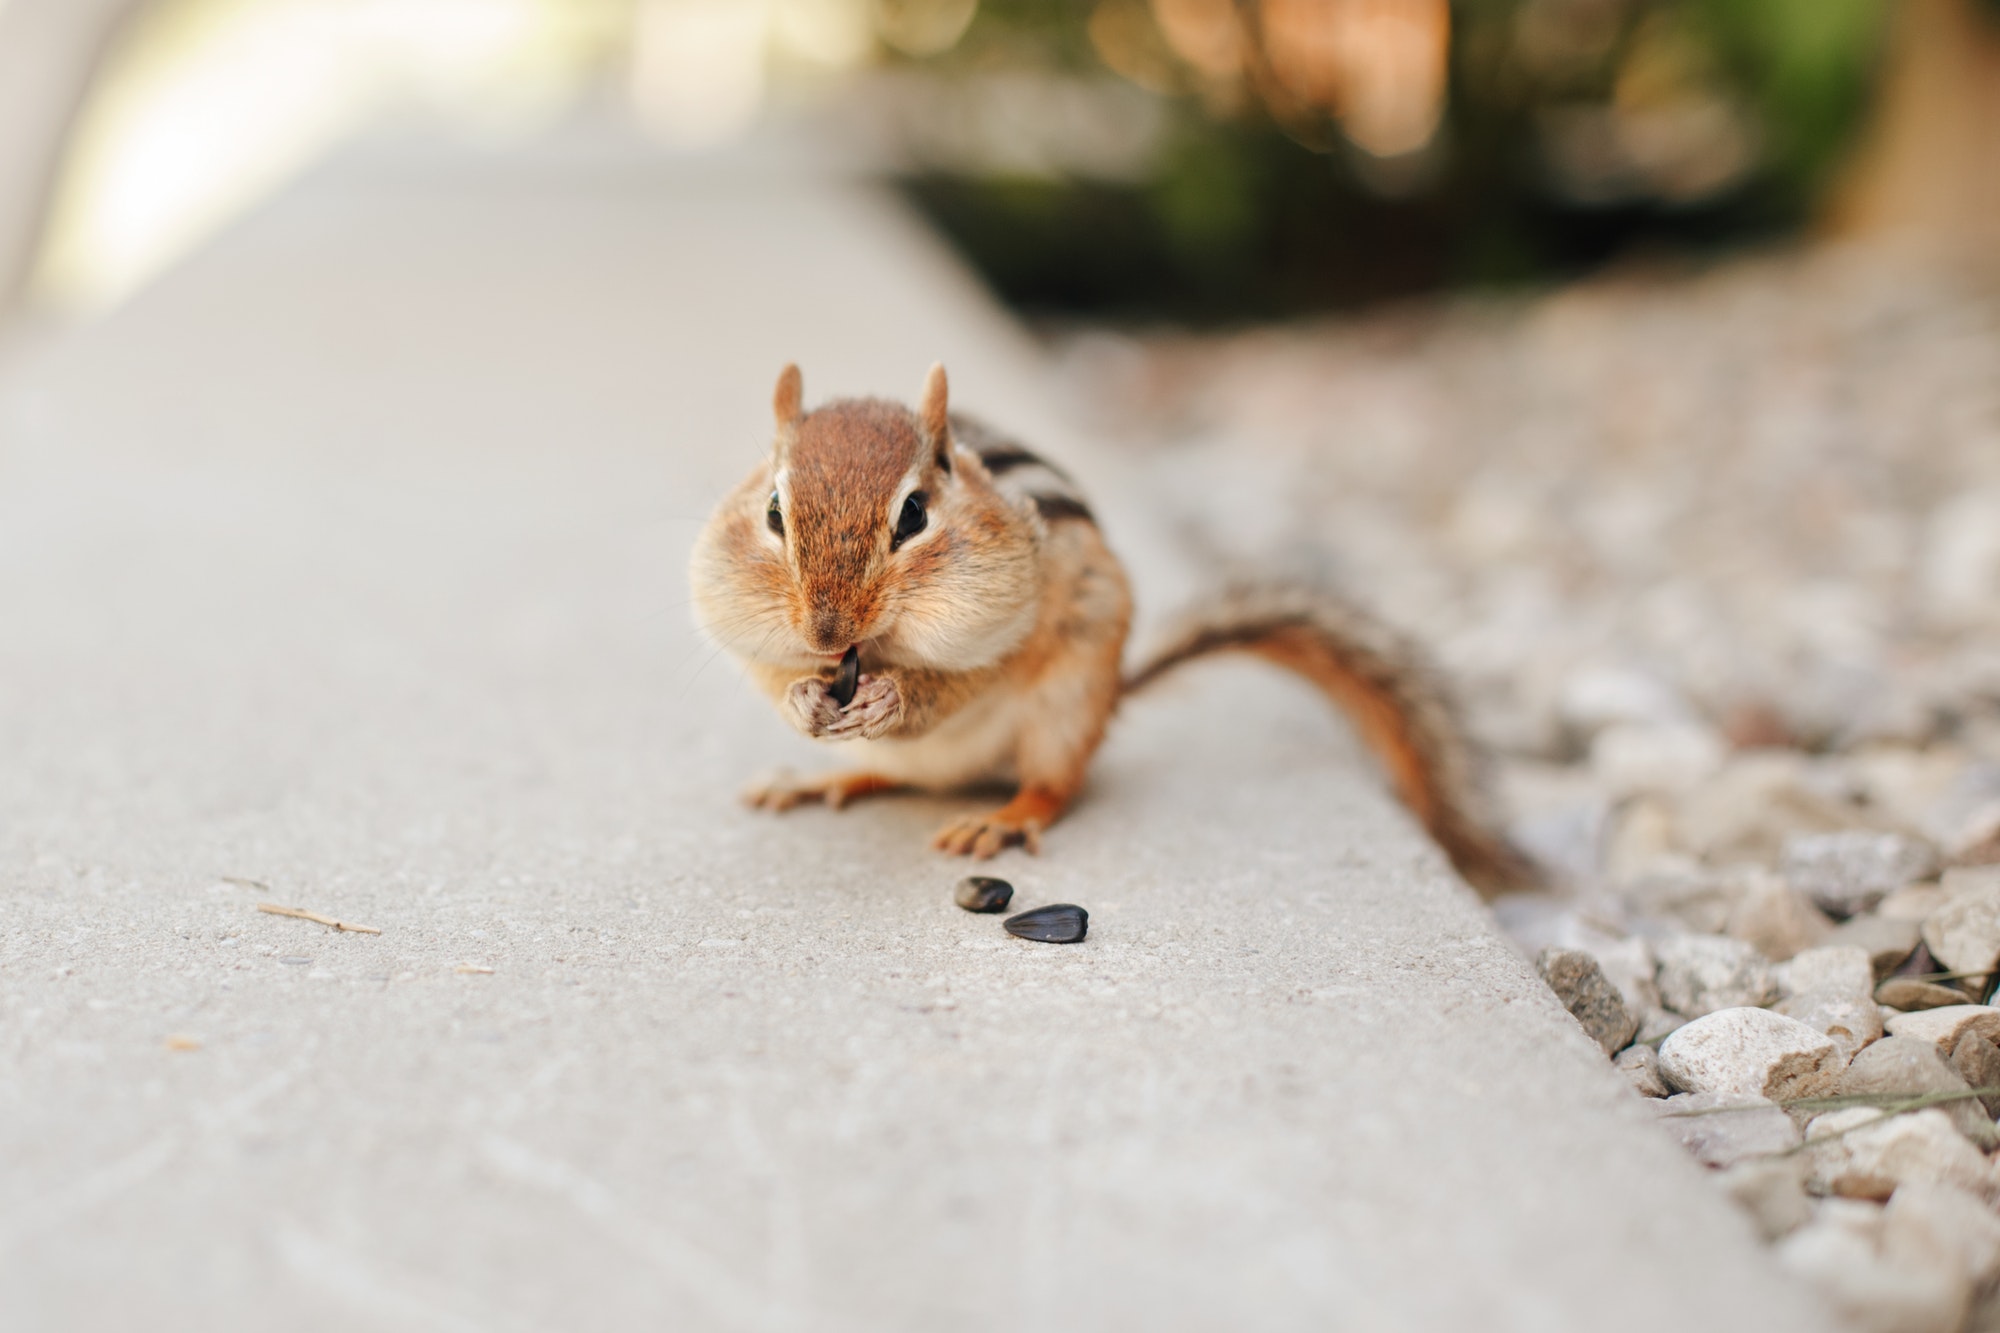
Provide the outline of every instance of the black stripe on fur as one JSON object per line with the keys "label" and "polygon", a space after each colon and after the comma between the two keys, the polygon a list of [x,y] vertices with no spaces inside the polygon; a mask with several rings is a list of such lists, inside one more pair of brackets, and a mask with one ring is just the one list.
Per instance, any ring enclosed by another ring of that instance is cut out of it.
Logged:
{"label": "black stripe on fur", "polygon": [[1041,517],[1048,522],[1075,519],[1095,524],[1094,515],[1087,505],[1073,497],[1050,495],[1035,495],[1030,497]]}
{"label": "black stripe on fur", "polygon": [[1049,466],[1039,456],[1023,448],[1011,445],[1000,445],[977,451],[978,455],[989,473],[996,477],[1022,466]]}

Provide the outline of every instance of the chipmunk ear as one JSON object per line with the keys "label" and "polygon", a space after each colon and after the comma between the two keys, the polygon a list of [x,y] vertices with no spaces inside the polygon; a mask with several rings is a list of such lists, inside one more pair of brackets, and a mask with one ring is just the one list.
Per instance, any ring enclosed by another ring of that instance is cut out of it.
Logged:
{"label": "chipmunk ear", "polygon": [[949,470],[948,453],[949,432],[948,384],[945,370],[941,363],[934,363],[927,373],[917,412],[919,426],[926,440],[937,452],[941,466]]}
{"label": "chipmunk ear", "polygon": [[778,386],[770,395],[770,412],[778,421],[778,432],[771,449],[782,458],[798,434],[798,420],[806,392],[806,377],[798,372],[798,366],[786,366],[778,375]]}

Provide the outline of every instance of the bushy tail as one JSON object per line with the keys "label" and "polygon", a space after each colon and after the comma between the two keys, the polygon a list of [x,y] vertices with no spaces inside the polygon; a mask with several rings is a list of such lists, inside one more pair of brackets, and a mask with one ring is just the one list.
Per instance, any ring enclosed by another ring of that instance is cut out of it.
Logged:
{"label": "bushy tail", "polygon": [[1486,897],[1534,886],[1538,878],[1532,863],[1495,828],[1482,778],[1482,759],[1468,739],[1450,699],[1420,651],[1370,615],[1326,591],[1299,585],[1240,586],[1192,613],[1166,644],[1125,680],[1128,695],[1191,659],[1228,651],[1251,653],[1297,673],[1318,687],[1346,716],[1385,768],[1399,796],[1447,854],[1461,875]]}

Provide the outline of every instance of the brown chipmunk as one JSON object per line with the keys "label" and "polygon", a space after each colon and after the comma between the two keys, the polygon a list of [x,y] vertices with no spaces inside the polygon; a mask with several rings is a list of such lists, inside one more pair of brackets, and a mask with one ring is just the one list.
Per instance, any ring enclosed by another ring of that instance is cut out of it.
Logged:
{"label": "brown chipmunk", "polygon": [[931,368],[915,411],[884,399],[845,399],[804,412],[800,370],[788,365],[776,381],[774,451],[717,509],[695,546],[691,574],[697,616],[708,635],[737,657],[785,718],[810,738],[851,743],[858,767],[804,779],[780,776],[745,793],[750,803],[779,811],[815,799],[837,808],[858,797],[904,787],[940,790],[998,778],[1019,784],[1006,806],[952,822],[934,840],[940,850],[986,858],[1013,844],[1032,850],[1076,795],[1120,699],[1184,662],[1224,650],[1252,653],[1302,675],[1341,708],[1385,767],[1398,794],[1472,884],[1489,895],[1533,882],[1529,862],[1485,821],[1474,752],[1420,657],[1373,620],[1327,594],[1290,586],[1239,591],[1190,619],[1173,641],[1129,677],[1121,671],[1132,606],[1127,578],[1072,483],[1058,468],[967,417],[949,413],[944,368]]}

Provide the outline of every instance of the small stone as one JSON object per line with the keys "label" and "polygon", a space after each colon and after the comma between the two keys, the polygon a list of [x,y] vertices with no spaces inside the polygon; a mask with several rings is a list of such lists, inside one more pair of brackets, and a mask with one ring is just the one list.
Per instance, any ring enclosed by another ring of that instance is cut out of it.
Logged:
{"label": "small stone", "polygon": [[1748,1158],[1777,1155],[1800,1144],[1799,1129],[1784,1111],[1767,1098],[1729,1093],[1686,1093],[1651,1103],[1663,1127],[1675,1136],[1688,1151],[1706,1166],[1727,1167]]}
{"label": "small stone", "polygon": [[1955,986],[1957,982],[1944,982],[1940,976],[1945,970],[1932,954],[1928,946],[1920,941],[1919,945],[1892,975],[1899,978],[1933,981]]}
{"label": "small stone", "polygon": [[1795,1019],[1760,1009],[1746,1007],[1719,1011],[1688,1023],[1666,1039],[1659,1051],[1660,1072],[1670,1087],[1689,1092],[1730,1092],[1782,1101],[1821,1095],[1831,1089],[1844,1068],[1833,1040]]}
{"label": "small stone", "polygon": [[1535,962],[1540,975],[1588,1035],[1610,1056],[1629,1044],[1638,1026],[1638,1019],[1628,1011],[1619,992],[1606,977],[1597,960],[1589,953],[1581,950],[1550,947],[1542,951]]}
{"label": "small stone", "polygon": [[1659,963],[1657,982],[1665,1006],[1692,1019],[1724,1009],[1763,1005],[1777,997],[1768,962],[1755,948],[1739,940],[1717,936],[1687,935],[1668,938],[1658,943],[1655,950]]}
{"label": "small stone", "polygon": [[1621,872],[1615,859],[1608,860],[1606,877],[1617,886],[1629,910],[1638,917],[1672,925],[1683,931],[1706,935],[1720,934],[1726,928],[1736,905],[1732,885],[1684,855],[1671,854],[1628,872]]}
{"label": "small stone", "polygon": [[2000,1284],[1990,1284],[1974,1293],[1970,1311],[1963,1324],[1953,1333],[2000,1333]]}
{"label": "small stone", "polygon": [[1504,895],[1492,904],[1491,911],[1496,923],[1522,954],[1531,961],[1541,948],[1551,945],[1579,947],[1583,941],[1600,933],[1579,917],[1574,903],[1563,896],[1550,892],[1524,892]]}
{"label": "small stone", "polygon": [[1901,834],[1850,830],[1838,832],[1794,835],[1785,842],[1782,860],[1784,878],[1834,917],[1849,917],[1873,907],[1888,893],[1936,872],[1936,854],[1928,844]]}
{"label": "small stone", "polygon": [[1948,902],[1922,924],[1922,937],[1934,958],[1948,971],[1971,973],[1991,972],[2000,956],[2000,878],[1989,884],[1982,882],[1964,892],[1953,893]]}
{"label": "small stone", "polygon": [[1652,1046],[1632,1045],[1619,1052],[1613,1059],[1614,1067],[1627,1076],[1638,1095],[1647,1098],[1667,1098],[1671,1093],[1659,1071],[1658,1053]]}
{"label": "small stone", "polygon": [[1988,623],[1995,597],[2000,595],[2000,494],[1991,489],[1973,487],[1959,491],[1940,501],[1927,517],[1920,559],[1916,566],[1920,591],[1927,609],[1944,622],[1971,625]]}
{"label": "small stone", "polygon": [[1806,757],[1794,751],[1764,750],[1732,755],[1723,770],[1685,795],[1677,805],[1675,827],[1680,843],[1712,865],[1739,862],[1770,863],[1778,858],[1783,838],[1795,833],[1824,831],[1841,827],[1843,812],[1837,803],[1809,789]]}
{"label": "small stone", "polygon": [[1719,1174],[1716,1181],[1732,1199],[1746,1211],[1764,1239],[1774,1241],[1811,1221],[1814,1214],[1812,1202],[1804,1192],[1803,1182],[1806,1165],[1800,1157],[1779,1160],[1747,1160],[1728,1167]]}
{"label": "small stone", "polygon": [[1945,1113],[1936,1107],[1888,1117],[1875,1108],[1862,1107],[1830,1112],[1813,1119],[1806,1133],[1812,1188],[1850,1198],[1887,1199],[1900,1184],[1915,1182],[1949,1185],[1990,1200],[1993,1180],[1983,1155],[1956,1129]]}
{"label": "small stone", "polygon": [[[1972,1089],[2000,1089],[2000,1046],[1974,1032],[1967,1032],[1959,1038],[1950,1055],[1951,1064]],[[1989,1116],[2000,1116],[2000,1090],[1983,1095],[1980,1100]]]}
{"label": "small stone", "polygon": [[1907,1270],[1884,1259],[1867,1239],[1834,1221],[1816,1221],[1786,1236],[1775,1248],[1780,1265],[1822,1292],[1842,1319],[1842,1327],[1861,1333],[1957,1333],[1970,1301],[1969,1286],[1932,1267]]}
{"label": "small stone", "polygon": [[1819,1199],[1815,1204],[1814,1222],[1821,1225],[1837,1227],[1863,1240],[1879,1254],[1884,1224],[1883,1208],[1868,1200],[1830,1196]]}
{"label": "small stone", "polygon": [[282,965],[293,966],[299,966],[308,965],[313,961],[311,957],[303,956],[281,956],[278,960]]}
{"label": "small stone", "polygon": [[1649,673],[1614,667],[1587,667],[1571,673],[1563,682],[1556,703],[1559,718],[1570,728],[1587,737],[1608,726],[1625,723],[1672,725],[1690,720],[1691,711],[1672,685]]}
{"label": "small stone", "polygon": [[1624,802],[1613,815],[1603,842],[1602,858],[1605,875],[1614,883],[1632,883],[1657,872],[1657,867],[1675,863],[1672,811],[1663,800],[1639,798]]}
{"label": "small stone", "polygon": [[1898,1187],[1884,1212],[1881,1247],[1885,1257],[1904,1268],[1918,1268],[1944,1261],[1954,1263],[1974,1287],[1982,1287],[2000,1275],[2000,1217],[1972,1194],[1957,1188],[1913,1181]]}
{"label": "small stone", "polygon": [[1605,727],[1591,740],[1590,765],[1605,787],[1616,796],[1687,791],[1715,773],[1723,763],[1727,748],[1712,730],[1694,723],[1666,724],[1621,723]]}
{"label": "small stone", "polygon": [[1837,762],[1855,800],[1883,827],[1916,829],[1942,850],[1946,849],[1938,836],[1950,821],[1938,818],[1942,806],[1967,790],[1968,763],[1964,751],[1952,743],[1913,748],[1908,746],[1876,746],[1843,754]]}
{"label": "small stone", "polygon": [[1808,899],[1779,877],[1764,871],[1754,871],[1744,880],[1732,905],[1725,929],[1728,935],[1752,945],[1768,959],[1785,960],[1823,941],[1833,928],[1833,922]]}
{"label": "small stone", "polygon": [[1982,1005],[1967,1004],[1962,1002],[1957,1004],[1932,1008],[1925,1011],[1901,1014],[1888,1022],[1888,1030],[1898,1038],[1911,1039],[1928,1044],[1942,1057],[1948,1057],[1963,1035],[1971,1033],[1990,1041],[2000,1041],[2000,1009]]}
{"label": "small stone", "polygon": [[1607,980],[1617,987],[1628,1011],[1635,1015],[1641,1015],[1660,1004],[1656,982],[1657,960],[1644,938],[1634,936],[1620,940],[1584,945],[1597,961]]}
{"label": "small stone", "polygon": [[1821,943],[1821,948],[1858,947],[1867,952],[1877,980],[1887,977],[1914,952],[1921,940],[1919,923],[1871,916],[1854,917],[1838,926]]}
{"label": "small stone", "polygon": [[1827,1035],[1835,1044],[1843,1061],[1851,1060],[1856,1053],[1882,1037],[1885,1027],[1879,1008],[1872,997],[1854,998],[1833,992],[1806,992],[1779,1002],[1774,1008],[1776,1012],[1794,1018]]}
{"label": "small stone", "polygon": [[1811,993],[1840,995],[1859,1000],[1870,998],[1876,982],[1870,958],[1866,951],[1856,946],[1814,948],[1803,951],[1773,969],[1773,977],[1782,998]]}
{"label": "small stone", "polygon": [[1984,806],[1963,821],[1958,831],[1952,834],[1947,846],[1950,854],[1968,866],[1989,866],[2000,864],[2000,797],[1987,802]]}
{"label": "small stone", "polygon": [[961,880],[954,889],[955,904],[970,913],[998,913],[1006,910],[1013,896],[1013,886],[1005,880],[983,876],[973,876]]}
{"label": "small stone", "polygon": [[1940,885],[1935,883],[1914,883],[1900,888],[1885,896],[1873,911],[1875,915],[1895,920],[1912,922],[1918,925],[1949,902],[1949,897]]}
{"label": "small stone", "polygon": [[1553,808],[1528,808],[1508,825],[1510,837],[1535,863],[1547,869],[1551,882],[1566,884],[1586,883],[1597,879],[1601,870],[1605,840],[1604,831],[1609,820],[1610,802],[1593,792]]}
{"label": "small stone", "polygon": [[1021,938],[1042,942],[1057,943],[1080,942],[1086,937],[1088,926],[1088,912],[1073,904],[1052,904],[1010,917],[1002,924],[1009,933]]}
{"label": "small stone", "polygon": [[1968,896],[1986,896],[2000,893],[2000,864],[1954,866],[1945,870],[1940,879],[1939,887],[1948,900]]}
{"label": "small stone", "polygon": [[1907,978],[1890,978],[1876,989],[1876,998],[1879,1003],[1900,1011],[1909,1012],[1965,1005],[1967,996],[1954,988]]}
{"label": "small stone", "polygon": [[[1834,1086],[1834,1095],[1910,1098],[1933,1094],[1965,1093],[1969,1086],[1955,1068],[1928,1043],[1903,1036],[1892,1035],[1869,1046],[1856,1055]],[[1968,1098],[1942,1103],[1938,1108],[1968,1140],[1984,1148],[1992,1140],[1992,1124],[1976,1100]]]}
{"label": "small stone", "polygon": [[1577,909],[1575,902],[1549,894],[1525,893],[1505,895],[1493,904],[1493,915],[1505,934],[1531,962],[1544,948],[1578,949],[1593,956],[1607,980],[1617,987],[1628,1010],[1638,1015],[1660,1004],[1654,979],[1657,963],[1646,940],[1638,936],[1619,936]]}
{"label": "small stone", "polygon": [[1682,1016],[1657,1005],[1646,1011],[1641,1019],[1639,1028],[1634,1037],[1634,1043],[1656,1048],[1668,1036],[1686,1024],[1687,1020]]}

